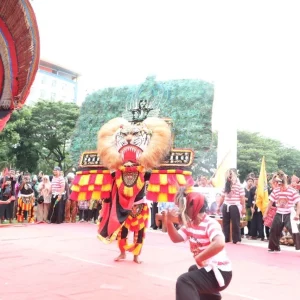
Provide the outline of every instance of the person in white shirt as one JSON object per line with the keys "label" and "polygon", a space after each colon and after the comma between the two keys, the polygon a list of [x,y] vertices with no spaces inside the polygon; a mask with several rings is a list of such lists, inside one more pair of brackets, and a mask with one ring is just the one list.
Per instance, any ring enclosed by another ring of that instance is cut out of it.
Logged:
{"label": "person in white shirt", "polygon": [[232,230],[232,241],[235,245],[237,242],[241,242],[241,236],[240,223],[241,215],[245,215],[246,211],[245,204],[245,193],[244,189],[240,183],[238,179],[237,169],[229,169],[226,173],[226,181],[225,186],[221,194],[222,195],[217,211],[218,215],[220,211],[220,207],[224,204],[222,208],[223,224],[223,230],[225,237],[225,243],[230,241],[231,228]]}
{"label": "person in white shirt", "polygon": [[[280,252],[280,239],[284,226],[292,236],[293,235],[291,224],[291,218],[295,221],[299,221],[300,209],[300,199],[299,192],[293,188],[288,185],[287,180],[287,176],[281,171],[279,171],[274,179],[277,181],[278,185],[272,192],[269,197],[269,204],[264,214],[264,220],[267,216],[269,210],[275,202],[277,209],[276,214],[273,220],[270,233],[269,240],[269,253],[276,253]],[[291,216],[291,213],[296,205],[296,214]]]}
{"label": "person in white shirt", "polygon": [[56,166],[53,171],[53,175],[54,175],[51,182],[51,190],[52,194],[50,206],[48,215],[48,219],[50,223],[54,223],[59,224],[63,222],[63,214],[64,210],[63,201],[63,197],[65,193],[65,185],[66,185],[64,177],[61,175],[61,171],[60,167]]}
{"label": "person in white shirt", "polygon": [[[190,267],[187,273],[182,274],[177,280],[176,287],[176,300],[213,300],[217,300],[221,299],[220,291],[224,290],[229,284],[232,278],[232,270],[231,263],[224,249],[225,243],[225,238],[220,225],[214,218],[210,218],[205,212],[207,205],[205,198],[202,194],[192,191],[188,193],[185,189],[180,189],[176,195],[175,202],[178,206],[180,210],[174,209],[167,212],[167,223],[168,235],[173,242],[177,243],[189,240],[190,248],[195,260],[195,264]],[[173,224],[178,217],[183,226],[177,231]]]}

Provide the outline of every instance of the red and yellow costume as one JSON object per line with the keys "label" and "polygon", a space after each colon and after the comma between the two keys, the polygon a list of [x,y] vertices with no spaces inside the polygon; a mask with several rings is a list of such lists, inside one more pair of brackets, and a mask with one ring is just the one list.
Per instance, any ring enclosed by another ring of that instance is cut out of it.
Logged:
{"label": "red and yellow costume", "polygon": [[[132,117],[129,121],[124,118],[114,118],[102,126],[98,135],[98,152],[86,152],[82,155],[80,167],[89,173],[89,179],[84,177],[82,171],[77,173],[72,190],[71,198],[86,200],[91,199],[103,199],[98,232],[98,238],[105,243],[109,243],[117,238],[121,254],[127,251],[132,252],[136,258],[140,255],[145,236],[149,214],[149,209],[145,201],[147,193],[147,200],[163,202],[174,201],[174,197],[179,186],[193,185],[193,180],[190,171],[184,170],[185,165],[190,166],[193,159],[193,151],[185,149],[171,149],[172,141],[171,127],[166,121],[157,117],[150,117],[147,109],[139,105],[138,109],[133,109],[134,117],[139,110],[139,118]],[[91,172],[97,172],[102,175],[96,183],[95,179],[91,180]],[[132,244],[128,243],[128,231],[134,232],[134,239]],[[149,183],[147,192],[145,183]]]}
{"label": "red and yellow costume", "polygon": [[34,192],[30,184],[24,182],[21,186],[18,200],[17,204],[17,220],[18,222],[22,222],[27,219],[28,223],[34,223],[34,207],[35,203],[34,196]]}

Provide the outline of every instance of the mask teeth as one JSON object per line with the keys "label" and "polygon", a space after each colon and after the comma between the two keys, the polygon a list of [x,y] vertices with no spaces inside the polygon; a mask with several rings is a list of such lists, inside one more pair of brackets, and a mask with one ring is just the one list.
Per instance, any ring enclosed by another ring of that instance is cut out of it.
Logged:
{"label": "mask teeth", "polygon": [[139,149],[136,153],[137,160],[138,159],[141,157],[142,153],[141,149],[140,151]]}

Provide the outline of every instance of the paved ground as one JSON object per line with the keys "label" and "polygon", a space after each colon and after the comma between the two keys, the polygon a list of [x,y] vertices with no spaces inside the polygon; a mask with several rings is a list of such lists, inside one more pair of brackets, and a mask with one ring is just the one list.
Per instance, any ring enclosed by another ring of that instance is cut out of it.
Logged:
{"label": "paved ground", "polygon": [[[132,256],[128,254],[128,261],[116,263],[112,260],[118,254],[116,242],[106,246],[96,239],[96,225],[83,223],[78,224],[10,226],[0,227],[0,300],[54,300],[67,299],[74,300],[103,299],[116,300],[120,299],[167,300],[175,300],[174,289],[176,278],[192,264],[193,260],[186,244],[173,244],[168,238],[167,234],[149,230],[142,256],[143,264],[137,265],[131,261]],[[223,292],[223,299],[230,300],[262,300],[281,299],[298,300],[300,294],[296,292],[300,276],[300,253],[295,251],[291,247],[287,247],[279,254],[267,254],[267,243],[256,241],[245,240],[239,245],[227,244],[227,250],[233,262],[234,268],[233,280],[229,288]]]}

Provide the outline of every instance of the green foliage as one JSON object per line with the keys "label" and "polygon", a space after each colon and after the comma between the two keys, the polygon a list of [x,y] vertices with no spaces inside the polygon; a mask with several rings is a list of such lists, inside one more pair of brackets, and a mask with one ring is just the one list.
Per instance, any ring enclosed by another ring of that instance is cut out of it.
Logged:
{"label": "green foliage", "polygon": [[10,165],[10,163],[8,157],[9,148],[7,143],[1,139],[0,140],[0,170],[2,170]]}
{"label": "green foliage", "polygon": [[289,175],[296,175],[300,178],[300,151],[296,149],[292,148],[286,148],[281,150],[279,154],[278,165],[278,169],[281,169]]}
{"label": "green foliage", "polygon": [[21,141],[20,142],[17,147],[12,149],[12,154],[15,154],[15,164],[18,169],[28,171],[32,173],[36,171],[37,169],[38,164],[39,156],[36,145],[32,144],[34,143]]}
{"label": "green foliage", "polygon": [[280,141],[263,137],[258,133],[254,133],[243,131],[239,131],[238,136],[237,164],[239,171],[241,180],[244,180],[249,173],[254,172],[259,176],[262,157],[265,156],[267,173],[271,173],[279,170],[279,169],[283,170],[286,174],[291,175],[295,174],[299,177],[300,173],[300,151],[296,149],[285,147]]}
{"label": "green foliage", "polygon": [[217,160],[217,142],[218,136],[216,132],[212,134],[214,135],[213,136],[211,148],[207,151],[205,151],[201,152],[201,157],[196,157],[195,161],[192,167],[193,177],[194,178],[200,177],[200,175],[204,175],[205,176],[210,177],[213,175],[216,168]]}
{"label": "green foliage", "polygon": [[70,141],[79,113],[79,107],[73,103],[56,102],[48,101],[41,101],[36,103],[33,107],[28,107],[24,106],[21,110],[14,111],[6,127],[0,135],[0,168],[12,166],[23,171],[28,171],[32,173],[41,170],[48,174],[52,172],[54,164],[59,165],[65,172],[73,167],[69,154]]}
{"label": "green foliage", "polygon": [[214,93],[214,88],[212,84],[199,80],[175,80],[163,82],[156,82],[154,77],[150,77],[140,86],[128,86],[117,88],[109,88],[95,92],[87,97],[81,108],[76,128],[73,137],[71,145],[71,153],[73,162],[77,163],[82,152],[88,150],[95,150],[97,143],[97,134],[102,125],[111,119],[117,117],[121,117],[127,105],[136,98],[141,99],[155,99],[160,98],[160,105],[155,108],[160,108],[160,117],[172,118],[174,123],[175,143],[174,147],[181,148],[192,148],[196,153],[196,158],[195,163],[199,166],[201,159],[206,157],[206,152],[211,146],[212,139],[211,124],[212,108]]}
{"label": "green foliage", "polygon": [[280,142],[262,137],[258,133],[242,132],[238,132],[238,140],[237,163],[241,179],[244,179],[250,172],[254,172],[259,175],[260,170],[261,160],[264,155],[267,162],[267,172],[278,169],[278,149],[281,145]]}
{"label": "green foliage", "polygon": [[31,108],[24,106],[23,109],[14,111],[7,125],[3,131],[0,135],[1,145],[4,145],[5,152],[4,161],[6,162],[0,167],[4,167],[14,166],[25,171],[29,171],[32,172],[37,166],[38,155],[37,150],[35,146],[31,140],[30,133],[32,129],[29,124],[32,115],[31,112]]}
{"label": "green foliage", "polygon": [[[30,127],[32,128],[31,137],[32,142],[39,146],[38,149],[39,156],[44,160],[48,162],[50,168],[50,163],[55,162],[64,170],[68,169],[73,166],[69,164],[69,151],[70,142],[79,113],[79,108],[76,104],[72,103],[45,101],[38,101],[32,109],[32,117],[30,121]],[[51,168],[53,168],[52,164]]]}
{"label": "green foliage", "polygon": [[163,83],[170,92],[170,100],[161,109],[161,115],[172,118],[174,122],[175,136],[175,147],[190,147],[196,151],[196,155],[200,157],[203,151],[210,149],[212,140],[211,122],[212,112],[212,108],[214,93],[213,85],[199,80],[177,80]]}

